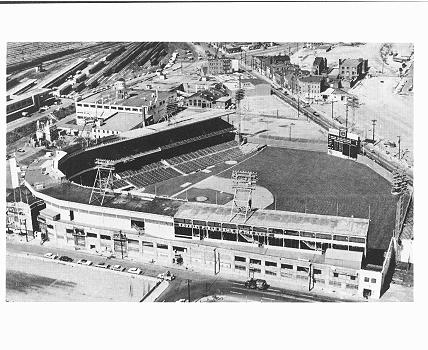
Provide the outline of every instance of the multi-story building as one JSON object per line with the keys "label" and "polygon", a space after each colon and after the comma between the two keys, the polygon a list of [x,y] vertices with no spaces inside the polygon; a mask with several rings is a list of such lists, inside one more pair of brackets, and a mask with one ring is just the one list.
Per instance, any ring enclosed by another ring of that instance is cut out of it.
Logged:
{"label": "multi-story building", "polygon": [[211,75],[229,74],[233,72],[233,68],[232,61],[237,61],[230,58],[222,57],[218,58],[208,59],[208,74]]}
{"label": "multi-story building", "polygon": [[327,63],[327,59],[324,57],[316,57],[313,64],[312,69],[312,74],[317,75],[321,75],[326,72],[327,68],[328,68]]}
{"label": "multi-story building", "polygon": [[298,79],[299,89],[299,93],[301,97],[309,101],[316,101],[322,99],[322,92],[325,88],[325,78],[322,76],[306,76],[304,77],[299,77]]}
{"label": "multi-story building", "polygon": [[[177,91],[135,90],[127,89],[123,81],[119,80],[113,89],[97,93],[75,102],[76,108],[76,123],[81,126],[88,122],[92,123],[99,119],[102,122],[107,121],[114,115],[118,118],[122,118],[125,124],[131,124],[131,130],[135,125],[135,120],[140,119],[146,125],[152,124],[157,122],[165,116],[167,106],[169,102],[175,102],[177,98]],[[111,131],[117,131],[116,129],[112,128]]]}
{"label": "multi-story building", "polygon": [[33,236],[35,231],[39,230],[37,218],[40,212],[45,206],[44,202],[33,195],[26,187],[22,186],[14,189],[7,194],[6,199],[6,229],[8,233],[13,233],[22,235]]}
{"label": "multi-story building", "polygon": [[367,73],[368,67],[368,60],[364,60],[362,57],[358,59],[339,59],[339,74],[342,79],[347,80],[353,82],[361,78],[363,74]]}

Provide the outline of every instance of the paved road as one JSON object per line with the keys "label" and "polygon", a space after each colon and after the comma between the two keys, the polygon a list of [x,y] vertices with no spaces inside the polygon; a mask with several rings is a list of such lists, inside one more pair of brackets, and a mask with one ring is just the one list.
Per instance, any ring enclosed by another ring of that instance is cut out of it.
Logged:
{"label": "paved road", "polygon": [[[171,282],[169,288],[159,297],[158,301],[165,301],[170,302],[188,298],[188,280],[190,280],[190,300],[194,301],[208,295],[219,294],[238,297],[244,300],[253,301],[274,302],[323,302],[344,301],[344,300],[331,297],[317,295],[310,293],[274,287],[270,287],[267,291],[250,290],[246,289],[242,281],[238,281],[221,276],[215,276],[205,275],[200,273],[179,268],[167,268],[178,277]],[[94,254],[82,251],[78,251],[67,249],[61,249],[37,245],[30,243],[20,243],[12,241],[7,241],[6,246],[7,252],[21,253],[40,256],[48,252],[52,252],[61,255],[66,255],[76,260],[81,258],[85,258],[95,263],[106,261],[110,264],[119,264],[127,268],[132,267],[140,267],[144,275],[154,277],[167,269],[161,266],[148,263],[137,262],[127,259],[110,259]]]}

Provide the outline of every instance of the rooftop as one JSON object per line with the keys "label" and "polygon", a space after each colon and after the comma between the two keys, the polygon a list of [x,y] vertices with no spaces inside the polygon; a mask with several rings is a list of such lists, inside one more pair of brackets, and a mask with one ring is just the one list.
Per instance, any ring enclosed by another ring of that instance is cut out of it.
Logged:
{"label": "rooftop", "polygon": [[[129,96],[123,99],[117,98],[116,89],[110,89],[93,94],[81,100],[80,102],[85,103],[97,103],[112,104],[124,106],[137,107],[145,106],[150,104],[150,101],[155,101],[156,90],[127,90]],[[170,95],[169,93],[164,91],[159,91],[158,93],[159,99],[163,99]]]}
{"label": "rooftop", "polygon": [[351,59],[347,58],[349,59],[344,59],[342,60],[340,65],[343,66],[351,67],[355,67],[359,65],[362,61],[362,59]]}
{"label": "rooftop", "polygon": [[304,76],[306,77],[301,77],[300,76],[299,81],[307,83],[319,83],[325,78],[321,76]]}
{"label": "rooftop", "polygon": [[[129,194],[120,194],[114,193],[113,196],[106,196],[104,202],[103,207],[107,207],[112,208],[139,212],[143,212],[162,215],[173,216],[179,207],[184,202],[178,200],[159,198],[160,197],[150,198],[143,198]],[[85,204],[89,204],[89,200],[92,189],[87,187],[80,186],[76,184],[68,182],[64,182],[54,186],[40,190],[40,193],[53,197],[60,200]],[[90,205],[100,206],[97,202]]]}
{"label": "rooftop", "polygon": [[134,129],[142,123],[142,116],[139,114],[123,112],[117,112],[110,117],[104,120],[104,121],[100,126],[96,126],[95,129],[106,130],[110,130],[122,132],[128,131]]}
{"label": "rooftop", "polygon": [[[365,237],[368,235],[369,219],[312,214],[294,212],[267,210],[257,210],[246,220],[245,225],[260,227],[282,228],[286,227],[290,230],[309,231],[313,232],[351,235]],[[199,203],[185,203],[178,210],[175,217],[209,221],[240,224],[244,224],[244,222],[235,216],[230,222],[230,216],[231,212],[230,207],[219,206],[211,204]]]}

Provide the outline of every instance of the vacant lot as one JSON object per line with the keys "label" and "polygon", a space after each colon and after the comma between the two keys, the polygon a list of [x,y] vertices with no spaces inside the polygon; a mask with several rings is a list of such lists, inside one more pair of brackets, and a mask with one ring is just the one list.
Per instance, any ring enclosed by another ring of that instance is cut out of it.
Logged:
{"label": "vacant lot", "polygon": [[6,255],[6,299],[10,301],[129,301],[140,301],[153,285],[152,281],[126,274],[118,274],[100,269],[81,266],[73,266],[12,255]]}
{"label": "vacant lot", "polygon": [[[390,186],[388,182],[365,166],[355,162],[341,159],[322,153],[296,150],[273,148],[266,148],[265,150],[239,165],[238,169],[257,171],[259,179],[258,184],[268,190],[275,196],[277,209],[301,212],[313,213],[354,217],[368,218],[370,210],[371,221],[368,236],[368,247],[375,249],[387,249],[394,225],[395,208],[396,198],[390,194]],[[226,178],[230,178],[231,170],[220,175]],[[273,203],[269,208],[273,209]]]}

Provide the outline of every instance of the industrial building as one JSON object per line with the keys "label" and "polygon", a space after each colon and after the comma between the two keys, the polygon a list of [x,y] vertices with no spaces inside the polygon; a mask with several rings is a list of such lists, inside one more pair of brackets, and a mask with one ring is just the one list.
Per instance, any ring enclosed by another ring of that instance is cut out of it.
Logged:
{"label": "industrial building", "polygon": [[[104,123],[113,123],[112,117],[114,116],[115,126],[119,117],[123,118],[124,126],[130,124],[128,130],[133,128],[139,123],[130,122],[130,119],[134,121],[139,118],[143,124],[147,125],[155,123],[165,116],[168,103],[172,103],[176,101],[177,93],[173,91],[143,90],[137,90],[127,89],[124,79],[120,79],[115,83],[114,88],[91,95],[79,101],[75,101],[76,109],[76,124],[81,125],[98,120],[102,123],[96,127],[100,130],[104,130],[100,127]],[[107,130],[116,131],[122,131],[123,127],[119,130],[114,127]]]}

